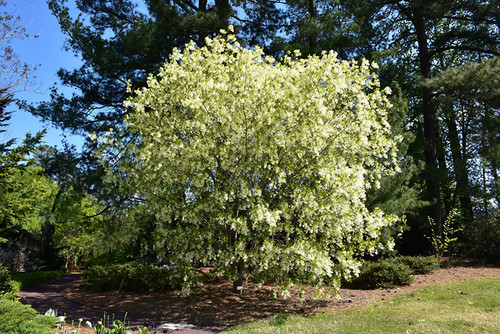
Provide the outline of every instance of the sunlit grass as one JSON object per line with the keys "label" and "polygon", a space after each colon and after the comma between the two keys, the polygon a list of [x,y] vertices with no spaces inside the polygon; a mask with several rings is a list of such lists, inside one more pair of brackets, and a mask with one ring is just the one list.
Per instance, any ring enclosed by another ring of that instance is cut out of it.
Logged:
{"label": "sunlit grass", "polygon": [[360,309],[333,314],[324,314],[308,317],[291,316],[287,318],[279,314],[273,318],[252,323],[239,325],[227,330],[230,333],[402,333],[500,333],[500,278],[486,278],[473,280],[450,282],[430,285],[419,290],[392,298],[383,302]]}

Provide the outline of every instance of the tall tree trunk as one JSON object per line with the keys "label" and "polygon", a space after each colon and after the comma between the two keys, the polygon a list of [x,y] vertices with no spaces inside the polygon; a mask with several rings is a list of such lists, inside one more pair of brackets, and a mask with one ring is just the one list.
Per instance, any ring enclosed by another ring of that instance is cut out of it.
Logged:
{"label": "tall tree trunk", "polygon": [[489,217],[488,206],[487,189],[486,172],[486,170],[483,162],[482,167],[482,174],[483,192],[483,207],[485,218],[487,218]]}
{"label": "tall tree trunk", "polygon": [[445,145],[444,140],[441,134],[440,128],[438,125],[437,138],[437,151],[438,165],[439,175],[435,175],[440,181],[442,204],[444,207],[444,215],[446,216],[452,209],[452,200],[453,202],[452,193],[452,189],[450,176],[448,170],[446,163],[446,154],[444,149]]}
{"label": "tall tree trunk", "polygon": [[[422,87],[422,111],[424,118],[424,136],[426,141],[424,152],[426,169],[425,172],[427,196],[431,203],[430,212],[430,216],[436,223],[436,227],[434,232],[438,235],[442,235],[442,212],[440,195],[441,191],[439,175],[437,146],[438,138],[437,115],[436,109],[433,102],[433,94],[432,90],[426,87]],[[415,27],[418,44],[420,71],[423,78],[430,78],[431,72],[431,57],[429,52],[425,21],[422,15],[416,14],[410,19]]]}
{"label": "tall tree trunk", "polygon": [[215,8],[220,22],[221,28],[226,29],[229,25],[229,20],[231,13],[231,8],[229,2],[229,0],[215,0]]}
{"label": "tall tree trunk", "polygon": [[204,12],[207,10],[207,5],[208,1],[206,0],[199,0],[199,3],[198,10]]}
{"label": "tall tree trunk", "polygon": [[464,216],[468,219],[472,219],[472,203],[470,195],[468,172],[466,162],[466,158],[462,153],[462,149],[460,142],[452,100],[448,99],[446,102],[446,107],[445,120],[448,130],[448,136],[452,156],[456,185],[456,195],[459,199],[461,211]]}
{"label": "tall tree trunk", "polygon": [[308,12],[310,16],[313,27],[314,30],[310,33],[308,37],[309,41],[308,40],[310,50],[309,54],[319,53],[318,38],[319,38],[317,30],[318,18],[317,5],[317,1],[315,0],[308,0]]}
{"label": "tall tree trunk", "polygon": [[239,260],[237,264],[235,264],[235,270],[237,277],[235,281],[233,281],[233,285],[232,290],[234,293],[238,293],[241,294],[243,289],[244,279],[244,267],[243,260]]}
{"label": "tall tree trunk", "polygon": [[498,204],[500,204],[500,180],[498,175],[497,168],[493,162],[491,162],[491,166],[493,179],[493,186],[495,194],[495,198]]}
{"label": "tall tree trunk", "polygon": [[[496,118],[492,113],[491,116],[487,116],[483,122],[489,123],[488,124],[484,124],[484,128],[487,129],[486,132],[487,133],[485,141],[488,146],[483,148],[486,157],[487,156],[490,163],[491,173],[493,177],[492,184],[492,191],[496,200],[497,204],[500,204],[500,179],[498,175],[498,172],[500,160],[495,154],[488,153],[490,149],[495,147],[497,144],[497,132],[495,132],[496,126],[499,123],[489,121],[490,117]],[[491,111],[487,106],[485,110],[485,115],[490,115]],[[489,125],[492,122],[493,126]]]}

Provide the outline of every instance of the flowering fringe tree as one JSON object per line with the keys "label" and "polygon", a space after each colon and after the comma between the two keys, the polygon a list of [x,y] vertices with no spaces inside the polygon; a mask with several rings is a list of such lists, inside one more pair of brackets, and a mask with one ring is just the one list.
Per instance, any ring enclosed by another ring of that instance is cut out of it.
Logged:
{"label": "flowering fringe tree", "polygon": [[385,111],[390,105],[386,96],[390,92],[382,90],[367,61],[339,61],[333,52],[300,60],[298,52],[279,61],[265,55],[260,47],[242,48],[234,37],[223,32],[221,36],[206,40],[203,48],[190,43],[182,51],[176,49],[156,77],[150,76],[146,87],[135,92],[135,97],[125,102],[130,109],[124,134],[134,134],[134,140],[120,141],[111,135],[101,139],[108,151],[102,156],[120,153],[121,158],[110,174],[119,182],[125,182],[150,207],[158,223],[157,234],[160,256],[169,258],[179,265],[204,264],[217,266],[239,286],[250,272],[255,279],[282,283],[299,282],[337,287],[341,276],[349,276],[357,271],[359,256],[376,253],[382,246],[379,236],[382,228],[398,219],[378,211],[369,213],[364,204],[366,188],[375,183],[382,173],[395,171],[395,141],[391,139]]}

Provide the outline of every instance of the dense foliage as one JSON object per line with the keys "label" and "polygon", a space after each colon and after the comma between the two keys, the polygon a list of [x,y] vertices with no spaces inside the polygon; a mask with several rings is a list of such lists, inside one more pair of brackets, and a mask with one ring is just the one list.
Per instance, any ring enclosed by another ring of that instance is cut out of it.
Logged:
{"label": "dense foliage", "polygon": [[[48,100],[36,106],[23,106],[57,127],[84,135],[105,136],[110,149],[102,165],[95,156],[97,141],[88,140],[81,151],[65,144],[62,150],[39,145],[44,133],[28,136],[21,144],[4,137],[0,143],[0,261],[13,268],[15,254],[27,253],[26,270],[64,264],[69,268],[88,263],[121,263],[142,258],[161,263],[176,262],[185,273],[202,264],[210,264],[239,283],[249,273],[264,280],[320,282],[336,285],[334,277],[356,271],[357,258],[395,240],[401,254],[430,254],[437,243],[446,242],[446,217],[457,211],[454,253],[498,260],[500,182],[499,126],[500,76],[499,1],[473,0],[413,1],[391,0],[240,1],[76,0],[47,0],[47,4],[68,38],[66,48],[81,58],[80,68],[59,70],[61,82],[75,93],[69,96],[54,86]],[[11,40],[29,38],[18,17],[0,11],[0,128],[9,121],[12,95],[33,82],[35,67],[22,62],[11,47]],[[240,45],[209,39],[233,23]],[[18,235],[26,232],[42,243],[43,254],[28,251]],[[433,219],[433,242],[429,242],[428,216]],[[381,213],[407,217],[397,222]],[[403,173],[386,173],[397,165]],[[392,95],[377,87],[391,86]],[[220,47],[218,56],[206,53]],[[180,48],[169,61],[174,46]]]}
{"label": "dense foliage", "polygon": [[392,288],[397,286],[408,285],[414,281],[414,277],[412,275],[412,269],[403,263],[387,260],[381,260],[376,262],[367,261],[361,266],[359,275],[347,284],[350,288],[367,289],[388,288]]}
{"label": "dense foliage", "polygon": [[31,286],[56,279],[64,275],[65,271],[63,270],[53,270],[49,271],[28,272],[18,273],[12,273],[12,281],[20,287],[18,288],[23,290]]}
{"label": "dense foliage", "polygon": [[465,255],[474,258],[485,259],[494,262],[500,260],[500,210],[496,209],[489,217],[482,218],[477,220],[473,223],[465,225],[463,233],[465,235],[461,238],[463,241],[462,249],[465,251]]}
{"label": "dense foliage", "polygon": [[157,77],[150,77],[146,88],[136,91],[137,96],[127,102],[134,110],[128,114],[124,135],[136,137],[128,142],[115,141],[111,135],[102,139],[105,149],[103,160],[119,154],[120,159],[110,174],[117,184],[127,182],[126,189],[145,202],[155,213],[157,225],[158,254],[180,264],[196,263],[221,266],[235,282],[251,271],[257,274],[279,267],[280,275],[272,279],[293,279],[316,284],[334,284],[342,276],[357,271],[356,258],[365,254],[375,254],[382,246],[379,237],[382,228],[391,224],[396,218],[379,211],[370,212],[364,205],[365,190],[385,172],[393,172],[396,140],[392,138],[386,112],[389,106],[386,89],[380,90],[377,78],[367,61],[339,61],[334,53],[300,59],[287,55],[280,63],[258,48],[242,49],[232,34],[205,40],[203,48],[190,42],[182,51],[176,49]]}
{"label": "dense foliage", "polygon": [[0,295],[0,333],[25,334],[30,334],[34,333],[41,334],[53,334],[56,324],[56,319],[53,317],[42,316],[35,310],[29,306],[21,303],[11,294],[7,294],[3,295]]}
{"label": "dense foliage", "polygon": [[[140,291],[144,292],[163,291],[173,290],[186,293],[189,291],[190,285],[184,284],[187,279],[188,275],[193,275],[193,272],[186,271],[183,267],[173,264],[157,266],[143,262],[132,262],[124,264],[112,264],[91,266],[83,270],[82,277],[90,288],[95,291]],[[190,277],[191,281],[197,279],[196,277]]]}
{"label": "dense foliage", "polygon": [[9,292],[13,291],[12,279],[10,271],[2,265],[0,263],[0,294],[8,293]]}
{"label": "dense foliage", "polygon": [[391,262],[398,263],[403,263],[411,269],[412,274],[427,274],[439,269],[439,262],[437,257],[433,256],[426,256],[428,257],[420,256],[400,256],[390,260]]}
{"label": "dense foliage", "polygon": [[399,256],[391,258],[383,259],[376,261],[367,261],[362,264],[359,275],[351,280],[343,283],[349,287],[363,289],[390,288],[403,285],[407,285],[413,282],[414,278],[412,275],[419,274],[427,274],[439,269],[439,262],[437,257],[433,256]]}

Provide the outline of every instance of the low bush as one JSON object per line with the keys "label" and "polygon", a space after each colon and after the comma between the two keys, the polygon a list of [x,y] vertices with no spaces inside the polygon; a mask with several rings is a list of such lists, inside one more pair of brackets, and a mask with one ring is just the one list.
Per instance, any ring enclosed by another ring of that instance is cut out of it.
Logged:
{"label": "low bush", "polygon": [[439,262],[436,256],[399,256],[389,260],[396,263],[401,263],[407,265],[411,270],[413,274],[427,274],[439,269]]}
{"label": "low bush", "polygon": [[1,264],[0,265],[0,294],[6,293],[12,291],[13,289],[11,277],[11,274],[9,270]]}
{"label": "low bush", "polygon": [[17,282],[21,290],[27,288],[36,284],[45,282],[56,279],[64,275],[65,271],[63,270],[54,270],[50,271],[29,272],[17,273],[12,273],[12,281]]}
{"label": "low bush", "polygon": [[463,252],[467,257],[479,259],[485,259],[492,262],[496,262],[500,260],[500,209],[497,209],[486,218],[477,219],[474,221],[464,226],[465,243]]}
{"label": "low bush", "polygon": [[15,296],[11,292],[0,296],[0,333],[19,334],[53,334],[56,326],[56,319],[53,317],[49,317],[40,315],[32,308],[19,302]]}
{"label": "low bush", "polygon": [[361,267],[359,276],[350,282],[347,282],[347,286],[353,288],[364,289],[387,288],[391,288],[397,286],[407,285],[413,282],[412,270],[405,264],[398,262],[394,262],[387,260],[380,260],[376,262],[366,261]]}
{"label": "low bush", "polygon": [[142,291],[146,292],[184,289],[183,283],[190,280],[185,279],[186,275],[192,275],[191,271],[184,268],[178,267],[174,264],[168,265],[157,266],[146,263],[132,262],[124,264],[114,264],[99,266],[94,266],[87,268],[82,271],[82,278],[86,281],[88,286],[95,291],[110,291],[114,290],[135,291]]}

